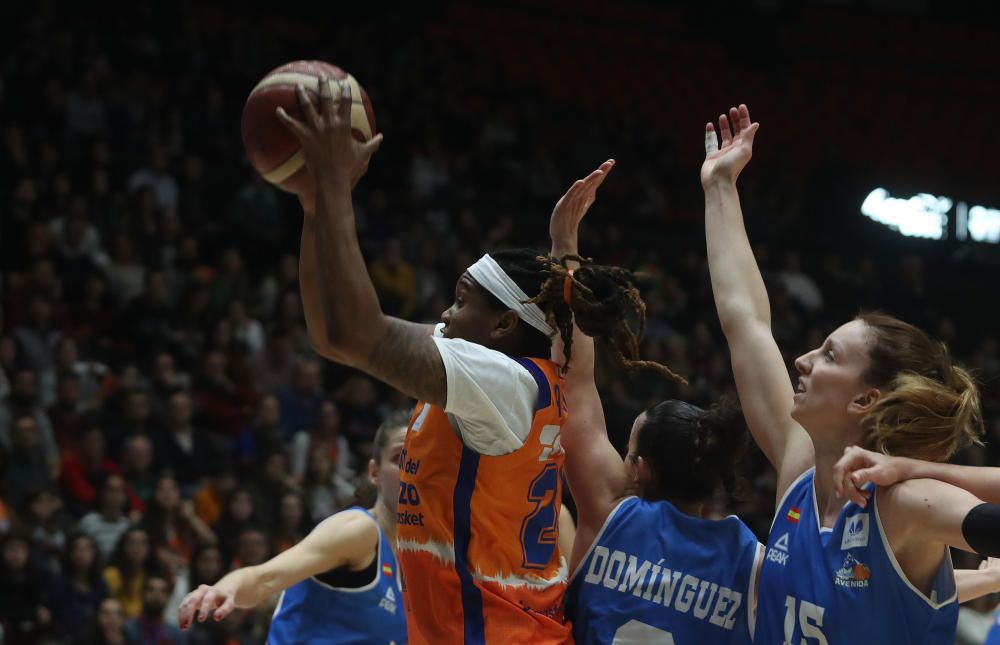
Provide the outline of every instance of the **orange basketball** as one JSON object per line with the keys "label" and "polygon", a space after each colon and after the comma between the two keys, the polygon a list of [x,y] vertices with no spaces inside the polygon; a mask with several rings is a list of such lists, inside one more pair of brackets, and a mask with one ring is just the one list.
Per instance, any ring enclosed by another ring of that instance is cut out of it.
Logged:
{"label": "orange basketball", "polygon": [[[296,61],[281,66],[271,71],[253,88],[244,106],[241,122],[242,137],[247,155],[251,164],[264,179],[285,191],[300,194],[310,180],[297,138],[281,122],[275,114],[276,108],[280,106],[291,116],[303,120],[304,116],[296,94],[296,84],[302,84],[315,105],[319,107],[319,77],[324,74],[332,83],[345,79],[350,83],[352,100],[351,123],[354,136],[361,141],[367,141],[376,134],[375,116],[368,95],[355,78],[338,67],[322,61]],[[333,95],[337,97],[340,89],[333,87]]]}

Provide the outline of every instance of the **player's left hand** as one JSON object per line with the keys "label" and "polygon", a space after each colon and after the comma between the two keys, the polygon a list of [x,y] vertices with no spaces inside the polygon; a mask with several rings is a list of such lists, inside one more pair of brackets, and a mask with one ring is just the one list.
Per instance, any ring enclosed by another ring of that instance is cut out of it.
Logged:
{"label": "player's left hand", "polygon": [[382,141],[382,135],[378,134],[366,142],[359,142],[352,136],[351,121],[351,88],[346,81],[339,82],[339,96],[335,99],[333,95],[332,84],[326,77],[319,77],[320,110],[315,107],[301,84],[296,87],[300,107],[305,115],[304,121],[291,117],[281,106],[276,109],[277,118],[299,139],[308,170],[314,182],[343,181],[351,185],[363,174],[371,157],[378,149]]}
{"label": "player's left hand", "polygon": [[608,159],[586,177],[575,181],[557,203],[550,218],[550,236],[554,248],[566,249],[563,254],[573,254],[577,253],[576,243],[579,224],[595,200],[597,190],[614,167],[615,159]]}
{"label": "player's left hand", "polygon": [[981,571],[993,577],[994,582],[993,593],[997,593],[1000,592],[1000,558],[988,557],[981,562],[978,568]]}

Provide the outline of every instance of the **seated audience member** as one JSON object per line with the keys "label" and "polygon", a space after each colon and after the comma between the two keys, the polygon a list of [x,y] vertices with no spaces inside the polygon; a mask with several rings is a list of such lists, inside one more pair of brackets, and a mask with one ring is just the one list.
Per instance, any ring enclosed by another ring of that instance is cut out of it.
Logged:
{"label": "seated audience member", "polygon": [[187,638],[176,626],[168,624],[165,620],[165,610],[172,591],[172,585],[166,577],[158,575],[151,575],[145,578],[142,593],[142,602],[141,611],[139,615],[125,622],[123,630],[135,642],[143,644],[164,645],[181,645],[187,643]]}
{"label": "seated audience member", "polygon": [[12,533],[5,536],[0,544],[0,625],[3,629],[4,643],[15,645],[35,643],[50,626],[51,612],[45,597],[46,574],[30,562],[31,542],[29,537],[20,533]]}
{"label": "seated audience member", "polygon": [[78,638],[73,641],[73,645],[143,645],[138,641],[134,640],[130,634],[126,633],[124,629],[125,619],[124,612],[121,604],[116,598],[108,597],[100,603],[96,617],[89,627]]}
{"label": "seated audience member", "polygon": [[84,533],[76,533],[69,538],[60,573],[52,577],[48,590],[54,622],[65,635],[78,634],[96,619],[100,604],[108,597],[109,591],[102,575],[103,567],[97,545],[93,538]]}
{"label": "seated audience member", "polygon": [[130,526],[131,521],[127,514],[130,503],[124,479],[118,473],[106,476],[98,488],[95,509],[86,515],[80,521],[78,529],[94,538],[98,545],[101,556],[105,560],[110,557],[120,538]]}
{"label": "seated audience member", "polygon": [[128,529],[121,537],[104,571],[104,576],[110,595],[121,602],[125,616],[131,618],[140,615],[142,604],[142,592],[146,579],[151,576],[163,576],[165,568],[157,560],[147,531],[140,527],[135,526]]}

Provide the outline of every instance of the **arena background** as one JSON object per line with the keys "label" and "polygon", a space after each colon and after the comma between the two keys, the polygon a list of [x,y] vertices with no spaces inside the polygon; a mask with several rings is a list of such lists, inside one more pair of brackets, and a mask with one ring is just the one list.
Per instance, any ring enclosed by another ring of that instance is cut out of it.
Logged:
{"label": "arena background", "polygon": [[[419,2],[404,10],[380,3],[293,7],[261,2],[36,3],[0,8],[0,177],[2,328],[0,339],[0,526],[5,543],[31,538],[27,568],[0,562],[0,620],[8,642],[98,642],[117,622],[95,620],[95,603],[103,592],[120,596],[130,619],[142,608],[142,579],[162,573],[174,587],[163,616],[176,623],[175,601],[194,583],[212,581],[230,567],[260,561],[304,535],[317,520],[349,503],[373,431],[385,414],[410,402],[363,375],[317,360],[306,339],[297,288],[295,255],[301,217],[295,200],[257,179],[242,154],[238,120],[247,93],[266,71],[289,60],[317,57],[349,69],[368,89],[385,141],[355,197],[361,240],[386,313],[432,322],[449,305],[454,278],[485,249],[524,244],[544,246],[550,208],[570,183],[610,156],[619,161],[586,222],[583,253],[640,271],[650,314],[643,349],[692,381],[682,389],[647,374],[626,375],[605,362],[599,374],[612,438],[620,446],[635,415],[651,402],[673,396],[704,404],[733,391],[726,347],[715,317],[706,268],[700,185],[703,124],[729,105],[746,101],[762,125],[753,162],[740,181],[749,233],[770,288],[776,336],[791,360],[861,308],[882,308],[942,337],[981,382],[987,425],[986,445],[962,451],[962,463],[998,465],[1000,355],[993,303],[1000,266],[1000,247],[966,233],[957,203],[1000,209],[995,124],[1000,92],[995,70],[1000,32],[995,12],[955,2],[760,2],[712,9],[659,2]],[[880,186],[896,198],[925,193],[952,199],[941,239],[914,239],[860,214],[862,201]],[[718,502],[718,513],[737,512],[763,537],[773,508],[773,477],[758,451],[745,458],[746,496]],[[110,557],[93,565],[93,594],[73,597],[64,563],[79,527],[96,535]],[[264,608],[193,630],[191,643],[262,642],[270,609]],[[151,545],[149,558],[134,568],[114,541],[131,522],[141,526]],[[995,601],[988,598],[962,613],[969,643]],[[106,498],[128,511],[111,523],[85,518]],[[197,429],[193,447],[173,438],[187,424]]]}

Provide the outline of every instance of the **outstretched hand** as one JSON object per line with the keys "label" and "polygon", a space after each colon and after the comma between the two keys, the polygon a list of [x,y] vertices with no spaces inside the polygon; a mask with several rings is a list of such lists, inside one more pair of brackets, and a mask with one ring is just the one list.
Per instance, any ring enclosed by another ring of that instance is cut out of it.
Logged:
{"label": "outstretched hand", "polygon": [[333,90],[334,82],[322,75],[319,79],[320,108],[318,112],[302,85],[297,85],[298,100],[305,119],[301,120],[291,116],[281,106],[276,109],[277,118],[299,139],[308,171],[314,182],[345,181],[352,185],[364,172],[371,157],[378,149],[382,141],[382,135],[378,134],[366,142],[357,141],[352,135],[351,122],[351,111],[352,101],[350,84],[345,80],[337,82],[339,93],[335,100]]}
{"label": "outstretched hand", "polygon": [[186,596],[180,604],[178,622],[182,629],[187,629],[194,621],[203,622],[211,616],[216,621],[220,621],[235,610],[235,594],[230,590],[224,589],[218,585],[212,586],[202,584]]}
{"label": "outstretched hand", "polygon": [[560,255],[577,253],[576,245],[579,224],[595,200],[597,190],[614,167],[615,159],[608,159],[586,177],[575,181],[557,203],[551,215],[549,230],[553,248],[563,251]]}
{"label": "outstretched hand", "polygon": [[737,107],[730,108],[729,115],[723,114],[719,116],[719,131],[721,135],[721,147],[712,122],[707,123],[705,129],[705,143],[706,157],[701,169],[701,180],[704,187],[715,181],[723,181],[734,182],[751,157],[753,142],[759,123],[751,122],[748,108],[744,103]]}

